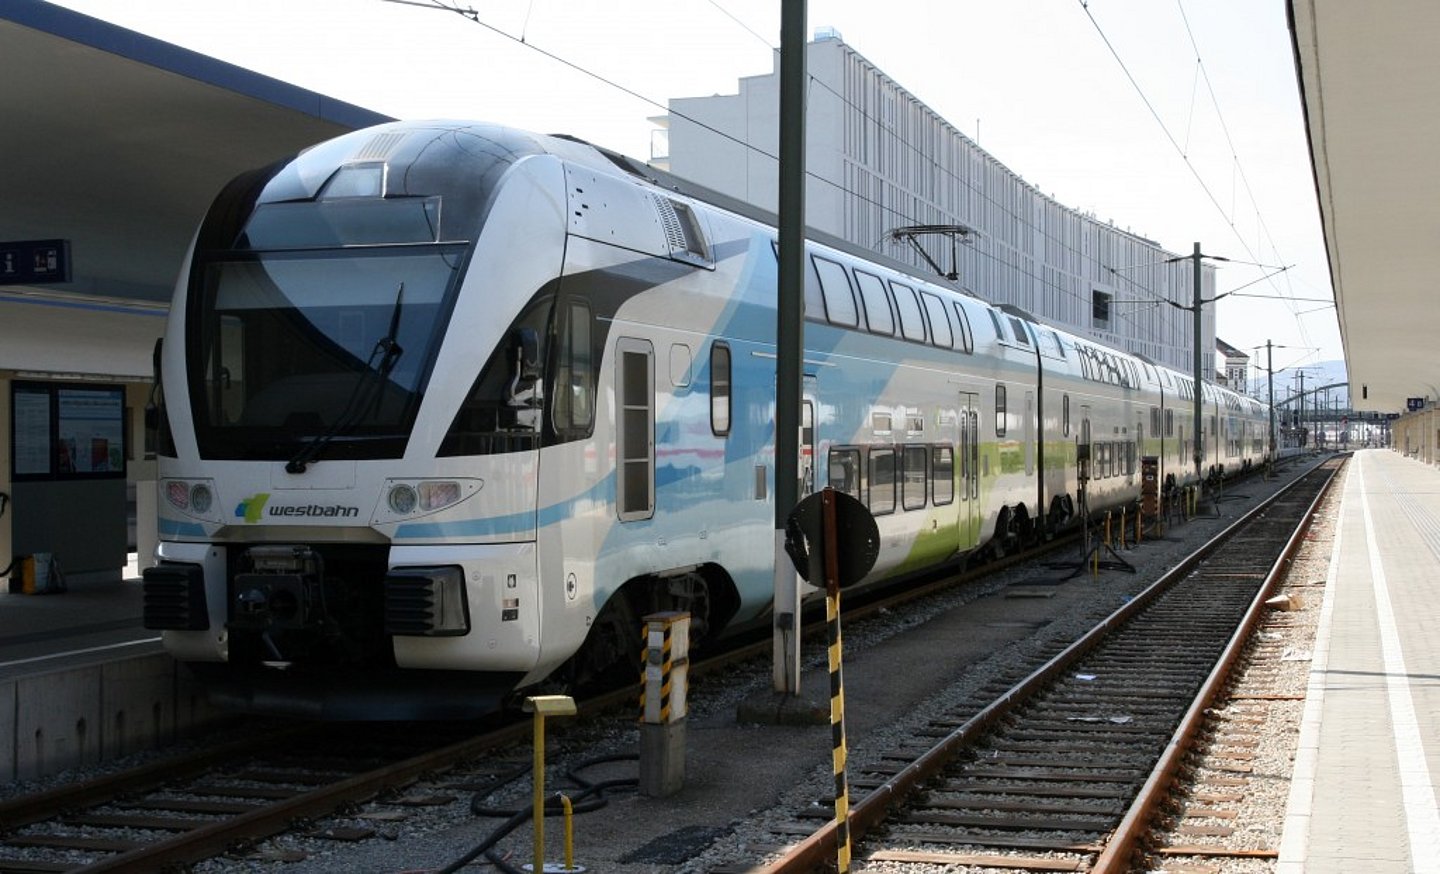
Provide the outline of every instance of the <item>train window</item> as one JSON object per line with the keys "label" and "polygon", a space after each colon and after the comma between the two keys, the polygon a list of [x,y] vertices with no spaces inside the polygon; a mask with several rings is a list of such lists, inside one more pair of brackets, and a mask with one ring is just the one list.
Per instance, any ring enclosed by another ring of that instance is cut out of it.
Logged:
{"label": "train window", "polygon": [[1019,344],[1030,346],[1030,341],[1029,336],[1021,319],[1014,317],[1010,317],[1010,322],[1014,338]]}
{"label": "train window", "polygon": [[848,494],[857,499],[860,499],[860,451],[854,448],[832,448],[828,455],[828,483],[831,488]]}
{"label": "train window", "polygon": [[620,520],[627,521],[651,518],[654,511],[654,394],[653,349],[648,341],[631,338],[621,338],[617,341],[616,396],[616,503]]}
{"label": "train window", "polygon": [[868,491],[869,509],[873,515],[882,515],[894,512],[896,503],[895,496],[895,451],[889,447],[869,449]]}
{"label": "train window", "polygon": [[996,437],[1004,437],[1007,431],[1006,386],[1002,384],[997,384],[995,390]]}
{"label": "train window", "polygon": [[924,343],[926,338],[924,318],[914,290],[908,286],[892,281],[890,285],[895,298],[900,319],[901,331],[906,339]]}
{"label": "train window", "polygon": [[1003,342],[1007,339],[999,318],[997,314],[992,308],[986,311],[992,322],[997,339]]}
{"label": "train window", "polygon": [[716,342],[711,346],[710,371],[711,425],[713,435],[726,436],[730,433],[732,417],[732,381],[732,362],[730,346],[721,342]]}
{"label": "train window", "polygon": [[584,436],[590,434],[594,413],[594,386],[595,378],[592,345],[593,318],[588,303],[571,299],[560,307],[557,332],[560,345],[558,352],[553,409],[554,426],[558,433],[568,436]]}
{"label": "train window", "polygon": [[1068,438],[1070,434],[1071,427],[1070,422],[1070,399],[1067,393],[1062,398],[1062,436]]}
{"label": "train window", "polygon": [[967,317],[961,304],[957,301],[952,301],[952,305],[957,322],[957,329],[953,348],[969,353],[973,353],[973,338]]}
{"label": "train window", "polygon": [[[564,403],[565,425],[571,425],[577,393],[582,406],[588,410],[592,379],[588,366],[576,364],[591,360],[591,349],[566,348],[563,340],[569,335],[593,336],[592,332],[568,325],[563,315],[558,316],[554,344],[556,376],[551,385],[541,385],[536,379],[536,371],[546,357],[544,338],[550,334],[553,300],[543,297],[532,303],[511,325],[507,340],[497,344],[453,420],[436,455],[443,457],[509,452],[538,447],[541,427],[541,408],[546,397],[555,399],[552,421],[561,439],[588,435],[589,421],[583,422],[580,428],[564,427],[558,419]],[[535,347],[535,366],[521,364],[528,347]],[[582,303],[582,322],[588,326],[588,311]]]}
{"label": "train window", "polygon": [[1066,356],[1064,345],[1061,341],[1058,333],[1052,330],[1048,330],[1043,333],[1049,337],[1054,349],[1053,354],[1057,357],[1064,359]]}
{"label": "train window", "polygon": [[905,510],[916,510],[925,508],[927,496],[926,490],[928,475],[928,448],[920,445],[906,445],[902,451],[902,505]]}
{"label": "train window", "polygon": [[933,345],[949,348],[953,345],[953,330],[943,301],[937,296],[928,292],[921,292],[921,297],[929,317]]}
{"label": "train window", "polygon": [[1150,431],[1152,436],[1160,434],[1160,410],[1157,406],[1150,409]]}
{"label": "train window", "polygon": [[952,447],[937,445],[931,447],[931,489],[933,503],[938,506],[948,505],[954,501],[954,453]]}
{"label": "train window", "polygon": [[884,284],[877,276],[856,269],[855,275],[859,289],[869,331],[873,333],[889,336],[893,336],[895,332],[894,316],[890,299]]}
{"label": "train window", "polygon": [[858,313],[848,275],[844,266],[836,262],[816,256],[811,256],[819,278],[827,319],[831,324],[852,327],[858,326]]}
{"label": "train window", "polygon": [[1173,409],[1167,409],[1164,413],[1164,433],[1166,437],[1173,437],[1175,432],[1174,425],[1174,413]]}
{"label": "train window", "polygon": [[[812,261],[810,267],[804,271],[804,299],[805,319],[812,321],[824,321],[825,306],[819,281]],[[772,240],[772,248],[778,263],[779,257],[779,247],[778,240]]]}

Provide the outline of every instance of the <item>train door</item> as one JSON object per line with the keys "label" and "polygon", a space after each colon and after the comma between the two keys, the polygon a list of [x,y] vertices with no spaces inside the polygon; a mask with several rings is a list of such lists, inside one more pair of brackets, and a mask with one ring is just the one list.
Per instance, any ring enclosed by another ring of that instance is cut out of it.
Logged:
{"label": "train door", "polygon": [[1137,475],[1143,448],[1144,422],[1142,414],[1137,413],[1136,426],[1133,433],[1133,439],[1126,447],[1127,456],[1126,465],[1127,485],[1134,487],[1137,483]]}
{"label": "train door", "polygon": [[817,382],[815,376],[806,373],[802,378],[802,398],[800,432],[798,438],[799,456],[798,467],[797,501],[814,492],[816,481],[816,440]]}
{"label": "train door", "polygon": [[1035,441],[1036,430],[1035,425],[1035,399],[1033,391],[1027,391],[1025,395],[1023,437],[1025,445],[1024,455],[1025,472],[1028,477],[1035,473],[1036,446]]}
{"label": "train door", "polygon": [[979,431],[980,413],[977,394],[961,393],[959,397],[959,485],[957,497],[959,502],[959,550],[964,551],[972,549],[979,543],[982,515],[980,511],[979,482]]}
{"label": "train door", "polygon": [[1077,438],[1077,490],[1078,504],[1077,511],[1085,522],[1088,518],[1088,495],[1091,490],[1091,484],[1096,474],[1095,459],[1093,455],[1091,417],[1091,409],[1089,405],[1080,405],[1080,432]]}

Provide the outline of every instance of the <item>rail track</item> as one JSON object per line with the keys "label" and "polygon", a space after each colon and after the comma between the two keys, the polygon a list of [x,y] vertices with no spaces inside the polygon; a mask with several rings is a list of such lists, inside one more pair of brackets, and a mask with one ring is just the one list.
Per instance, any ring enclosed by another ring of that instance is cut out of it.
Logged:
{"label": "rail track", "polygon": [[[920,734],[870,764],[852,769],[850,831],[857,843],[855,857],[893,872],[945,865],[1049,871],[1128,871],[1213,699],[1217,696],[1284,568],[1343,459],[1331,459],[1255,508],[1090,632],[984,706],[931,722]],[[792,823],[776,827],[773,846],[787,846],[778,859],[712,868],[711,874],[791,874],[825,869],[834,864],[836,832],[832,811],[820,806],[797,813]]]}
{"label": "rail track", "polygon": [[[496,719],[490,727],[402,724],[375,726],[323,724],[265,730],[243,740],[202,749],[45,792],[0,802],[0,874],[47,874],[51,872],[137,872],[180,867],[227,853],[243,855],[261,840],[295,829],[344,841],[368,837],[367,829],[313,829],[313,821],[379,798],[388,803],[366,813],[385,819],[387,806],[397,809],[440,801],[405,793],[419,777],[467,763],[457,786],[470,791],[516,769],[512,760],[495,760],[494,751],[530,738],[529,721]],[[905,587],[900,593],[859,599],[846,615],[856,618],[920,599],[1044,553],[1040,550],[1010,557],[969,572]],[[694,676],[771,652],[769,638],[729,648],[691,666]],[[593,696],[581,703],[581,714],[601,712],[632,703],[635,693],[629,688]]]}
{"label": "rail track", "polygon": [[[450,771],[443,784],[468,793],[517,770],[515,761],[496,752],[530,737],[528,720],[496,721],[488,727],[402,724],[360,727],[328,724],[283,729],[39,794],[0,802],[0,873],[148,871],[180,867],[225,854],[243,856],[264,839],[291,831],[344,840],[363,839],[375,829],[316,827],[316,820],[349,811],[349,821],[371,819],[378,828],[405,809],[454,799],[411,789],[422,776]],[[868,597],[846,606],[847,621],[914,601],[1044,555],[1046,549],[1019,554],[949,578],[910,583],[897,593]],[[735,647],[692,665],[693,676],[770,652],[769,636],[754,643]],[[624,689],[593,697],[581,704],[582,715],[630,705],[634,690]],[[1067,538],[1049,544],[1051,550],[1070,545]],[[1056,645],[1038,660],[1059,652]]]}

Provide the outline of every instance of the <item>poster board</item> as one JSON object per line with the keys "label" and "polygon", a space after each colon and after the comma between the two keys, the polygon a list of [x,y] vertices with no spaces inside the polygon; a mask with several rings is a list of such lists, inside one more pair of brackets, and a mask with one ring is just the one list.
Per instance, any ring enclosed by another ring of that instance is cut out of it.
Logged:
{"label": "poster board", "polygon": [[11,398],[12,479],[17,482],[125,478],[127,460],[125,390],[121,385],[17,381],[12,383]]}

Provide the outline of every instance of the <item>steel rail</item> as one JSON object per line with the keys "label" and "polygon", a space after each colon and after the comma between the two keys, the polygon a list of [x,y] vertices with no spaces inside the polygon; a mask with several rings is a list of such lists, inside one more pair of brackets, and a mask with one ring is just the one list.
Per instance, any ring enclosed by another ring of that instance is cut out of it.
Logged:
{"label": "steel rail", "polygon": [[[1207,557],[1302,482],[1303,474],[1244,514],[1080,638],[938,742],[935,746],[851,807],[848,823],[852,841],[857,841],[883,821],[891,809],[946,766],[959,751],[1066,670],[1110,634],[1191,573]],[[799,874],[827,864],[836,852],[837,824],[832,820],[790,849],[783,857],[752,868],[749,874]]]}
{"label": "steel rail", "polygon": [[1220,694],[1233,673],[1235,666],[1250,643],[1254,631],[1266,609],[1265,603],[1289,572],[1289,564],[1314,520],[1321,503],[1327,496],[1339,473],[1346,466],[1343,462],[1332,470],[1266,576],[1246,613],[1188,711],[1183,718],[1150,775],[1090,870],[1099,874],[1118,874],[1130,870],[1131,859],[1140,842],[1149,832],[1154,815],[1167,798],[1185,757],[1206,721],[1206,712]]}

